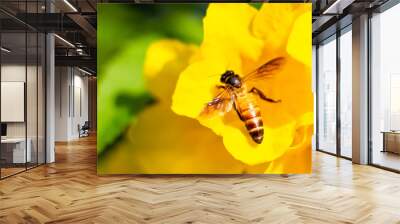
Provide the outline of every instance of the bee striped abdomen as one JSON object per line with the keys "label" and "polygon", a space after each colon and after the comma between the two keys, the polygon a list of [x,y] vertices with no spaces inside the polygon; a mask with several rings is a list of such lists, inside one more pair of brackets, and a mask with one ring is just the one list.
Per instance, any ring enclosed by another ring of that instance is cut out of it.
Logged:
{"label": "bee striped abdomen", "polygon": [[252,97],[247,95],[242,95],[244,96],[238,97],[238,106],[239,112],[251,137],[256,143],[261,144],[264,134],[263,121],[262,121],[260,109],[253,98]]}

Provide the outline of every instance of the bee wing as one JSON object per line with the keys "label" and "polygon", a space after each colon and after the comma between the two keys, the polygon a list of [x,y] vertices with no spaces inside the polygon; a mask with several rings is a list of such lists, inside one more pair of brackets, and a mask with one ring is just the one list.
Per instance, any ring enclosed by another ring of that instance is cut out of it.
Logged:
{"label": "bee wing", "polygon": [[200,116],[211,116],[216,114],[217,112],[219,115],[223,115],[231,110],[233,105],[234,99],[233,95],[229,89],[226,89],[221,92],[209,102],[206,104],[204,108],[200,114]]}
{"label": "bee wing", "polygon": [[245,75],[242,79],[243,82],[259,80],[260,79],[271,77],[276,72],[280,70],[285,61],[286,60],[282,57],[278,57],[269,61],[262,65],[254,71]]}

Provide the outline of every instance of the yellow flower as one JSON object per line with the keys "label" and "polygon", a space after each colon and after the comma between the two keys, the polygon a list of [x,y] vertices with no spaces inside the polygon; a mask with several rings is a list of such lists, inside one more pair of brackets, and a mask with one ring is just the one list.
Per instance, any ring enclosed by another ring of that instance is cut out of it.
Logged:
{"label": "yellow flower", "polygon": [[233,158],[225,149],[220,138],[201,125],[195,120],[175,114],[171,109],[171,99],[179,74],[188,64],[194,53],[198,50],[196,46],[185,44],[176,40],[164,39],[152,43],[147,50],[144,68],[144,73],[148,89],[157,100],[156,104],[144,110],[130,127],[122,140],[99,161],[99,173],[104,174],[217,174],[235,174],[247,172],[263,173],[267,166],[250,167]]}
{"label": "yellow flower", "polygon": [[[177,114],[195,119],[223,138],[223,144],[232,156],[246,164],[253,165],[261,164],[275,160],[284,155],[298,149],[296,138],[303,129],[309,130],[313,122],[313,99],[311,85],[311,4],[264,4],[259,11],[247,4],[210,4],[204,22],[204,38],[198,53],[194,57],[187,68],[180,74],[173,96],[171,109]],[[232,70],[239,74],[247,74],[266,62],[278,56],[285,57],[286,63],[274,77],[254,84],[271,98],[283,100],[278,104],[274,104],[258,101],[264,123],[264,141],[258,145],[252,141],[243,124],[233,110],[224,116],[215,116],[211,118],[198,117],[205,104],[217,94],[216,86],[219,82],[220,75],[227,70]],[[302,142],[301,146],[309,145],[311,137]]]}
{"label": "yellow flower", "polygon": [[[267,11],[275,12],[271,9],[281,4],[265,4],[260,11],[243,4],[236,5],[224,4],[220,6],[211,4],[205,19],[205,26],[214,20],[217,13],[240,20],[236,25],[225,19],[214,23],[226,28],[225,34],[215,25],[212,30],[205,28],[205,39],[200,48],[174,40],[160,40],[151,44],[147,51],[144,67],[144,74],[150,92],[157,100],[156,104],[144,110],[130,127],[120,142],[99,161],[99,173],[129,174],[134,173],[146,174],[223,173],[233,174],[242,173],[303,173],[311,171],[311,157],[310,142],[312,131],[312,110],[311,85],[307,47],[298,43],[308,41],[308,33],[295,31],[305,26],[304,21],[308,19],[307,7],[289,4],[283,8],[290,9],[298,8],[302,9],[291,23],[293,27],[287,27],[286,38],[268,40],[268,30],[259,29],[269,24],[263,22],[261,15],[271,16]],[[221,117],[214,118],[210,121],[204,120],[197,122],[199,111],[194,110],[193,117],[178,115],[171,110],[172,98],[175,90],[174,101],[178,90],[176,86],[178,79],[182,81],[189,68],[197,75],[187,80],[198,77],[198,83],[192,83],[181,93],[188,97],[184,101],[187,110],[192,110],[191,106],[198,106],[197,110],[201,110],[204,105],[215,93],[200,88],[210,89],[218,83],[219,75],[211,77],[209,75],[219,74],[227,68],[241,69],[246,73],[266,60],[282,53],[289,59],[286,68],[278,75],[261,86],[270,97],[285,100],[281,105],[262,105],[263,116],[269,131],[265,134],[268,140],[277,145],[284,140],[270,140],[281,132],[283,137],[287,137],[285,129],[291,133],[288,145],[278,150],[267,144],[256,153],[249,143],[249,137],[234,112],[229,114],[224,118],[233,122],[224,124]],[[237,148],[232,151],[227,145],[233,145],[238,142],[244,145],[243,150]],[[263,154],[270,149],[281,156],[276,155],[265,158]],[[225,54],[229,51],[233,55],[247,55],[236,59]],[[227,38],[233,31],[237,35],[231,39]],[[227,43],[222,45],[218,43],[225,38]],[[213,133],[220,127],[220,136]],[[221,66],[221,60],[229,66]],[[214,66],[221,68],[211,71]],[[263,47],[271,42],[271,47]],[[242,139],[234,139],[240,135]],[[236,130],[244,131],[237,134]],[[213,59],[208,61],[208,56]],[[250,50],[247,46],[253,46]],[[232,144],[226,143],[232,140]]]}

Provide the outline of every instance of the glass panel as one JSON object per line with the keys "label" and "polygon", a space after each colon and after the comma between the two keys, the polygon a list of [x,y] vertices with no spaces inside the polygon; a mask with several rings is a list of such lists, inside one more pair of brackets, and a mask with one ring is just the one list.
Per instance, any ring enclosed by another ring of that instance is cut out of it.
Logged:
{"label": "glass panel", "polygon": [[[1,68],[1,95],[1,119],[2,138],[0,146],[0,177],[2,178],[16,173],[45,162],[45,65],[45,35],[34,30],[30,30],[25,24],[16,20],[1,12],[0,13],[0,19],[7,22],[0,23],[1,56],[0,60]],[[23,13],[41,13],[45,11],[45,0],[39,1],[1,1],[0,7],[4,8],[14,14]]]}
{"label": "glass panel", "polygon": [[38,121],[37,117],[38,115],[38,109],[37,105],[38,101],[38,90],[37,86],[38,80],[38,66],[37,68],[38,60],[38,51],[37,47],[38,43],[38,37],[36,32],[28,32],[27,35],[27,83],[27,97],[26,101],[27,105],[27,136],[28,150],[30,149],[31,153],[27,155],[31,156],[30,157],[27,164],[28,168],[33,167],[37,165],[38,155],[38,141],[37,143]]}
{"label": "glass panel", "polygon": [[[313,94],[314,99],[313,100],[314,104],[314,108],[317,108],[316,103],[317,103],[316,88],[316,84],[317,76],[316,78],[317,72],[316,73],[317,63],[317,58],[316,45],[313,45],[312,48],[312,82]],[[315,131],[312,138],[312,150],[316,150],[316,136]],[[314,130],[317,130],[317,113],[314,113]]]}
{"label": "glass panel", "polygon": [[340,70],[341,68],[340,77],[340,107],[341,135],[341,145],[340,149],[343,156],[351,158],[352,156],[352,34],[351,30],[341,35],[340,40]]}
{"label": "glass panel", "polygon": [[400,64],[398,59],[398,55],[400,51],[400,45],[397,43],[400,38],[400,33],[393,27],[397,27],[400,20],[400,5],[397,5],[392,8],[380,14],[374,15],[371,20],[372,24],[372,52],[371,103],[371,113],[372,155],[372,163],[393,169],[400,170],[400,105],[399,101],[400,93]]}
{"label": "glass panel", "polygon": [[41,164],[45,163],[45,56],[46,58],[45,49],[45,35],[40,33],[38,36],[39,40],[38,41],[38,61],[39,59],[38,68],[38,163]]}
{"label": "glass panel", "polygon": [[318,116],[318,149],[332,153],[336,153],[336,39],[334,36],[332,40],[326,43],[319,46],[318,51],[318,109],[319,107]]}
{"label": "glass panel", "polygon": [[26,32],[3,32],[1,36],[1,41],[3,49],[8,49],[0,51],[2,55],[1,60],[1,110],[2,134],[1,145],[2,177],[8,176],[25,170],[26,160],[30,161],[31,153],[29,146],[27,152],[26,135],[25,103],[26,87],[26,76],[27,72],[26,61]]}

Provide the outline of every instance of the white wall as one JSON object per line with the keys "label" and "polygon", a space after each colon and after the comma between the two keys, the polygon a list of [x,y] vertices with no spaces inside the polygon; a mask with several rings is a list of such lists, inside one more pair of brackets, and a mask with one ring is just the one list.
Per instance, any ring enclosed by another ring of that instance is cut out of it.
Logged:
{"label": "white wall", "polygon": [[69,112],[69,95],[68,97],[70,83],[69,68],[65,67],[56,67],[55,70],[55,141],[68,141],[68,132],[69,124],[68,126]]}
{"label": "white wall", "polygon": [[70,67],[56,67],[56,76],[55,107],[55,121],[56,125],[55,138],[56,141],[67,141],[79,138],[78,125],[83,125],[88,119],[88,78],[81,72],[78,69]]}
{"label": "white wall", "polygon": [[75,137],[78,137],[79,133],[77,128],[78,124],[83,125],[85,121],[88,121],[88,77],[86,76],[81,76],[84,74],[80,72],[77,74],[77,70],[74,70],[75,75],[74,76],[74,90],[73,94],[76,94],[73,96],[74,100],[74,108],[72,109],[73,113],[72,126],[71,135]]}
{"label": "white wall", "polygon": [[[34,74],[36,77],[36,67],[32,66],[25,67],[25,65],[13,64],[6,64],[1,66],[1,82],[11,82],[15,81],[20,82],[26,82],[25,78],[26,74],[26,68],[30,86],[31,84],[36,85],[36,81],[33,82],[30,76]],[[25,137],[25,122],[7,122],[7,133],[8,137]],[[33,98],[36,99],[36,88],[28,88],[27,91],[27,103],[34,102]],[[36,113],[28,113],[28,122],[36,121]],[[28,128],[33,127],[33,124],[28,124]],[[36,109],[36,100],[35,104],[29,106],[34,106]],[[8,108],[1,108],[2,110],[6,110]],[[36,126],[33,128],[36,129]]]}
{"label": "white wall", "polygon": [[[13,64],[10,64],[6,65],[2,65],[1,68],[1,81],[8,82],[8,81],[12,81],[25,82],[25,77],[26,73],[25,69],[25,64],[23,65]],[[12,123],[7,123],[7,136],[10,137],[25,137],[25,123],[23,122],[10,122]],[[1,108],[3,110],[7,108]]]}

